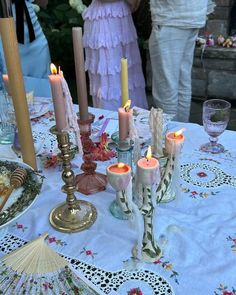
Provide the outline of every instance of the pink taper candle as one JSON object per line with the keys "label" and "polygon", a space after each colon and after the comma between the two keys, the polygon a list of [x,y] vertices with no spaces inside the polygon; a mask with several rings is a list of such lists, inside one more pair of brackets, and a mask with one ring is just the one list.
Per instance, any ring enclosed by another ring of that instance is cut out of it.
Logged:
{"label": "pink taper candle", "polygon": [[130,123],[130,118],[131,118],[133,114],[133,110],[131,109],[130,108],[130,100],[128,100],[127,104],[123,107],[118,109],[119,128],[119,140],[121,141],[126,140],[129,136],[130,126],[129,121]]}
{"label": "pink taper candle", "polygon": [[80,27],[73,27],[72,30],[73,43],[75,64],[76,78],[77,92],[79,108],[80,118],[82,120],[87,120],[88,118],[88,102],[87,93],[86,78],[85,73],[84,58],[84,54],[82,36],[82,28]]}
{"label": "pink taper candle", "polygon": [[56,121],[56,128],[58,131],[62,131],[63,129],[67,128],[66,109],[65,100],[63,93],[62,86],[61,77],[57,72],[55,65],[51,64],[51,70],[52,74],[50,76],[49,74],[49,79],[51,87],[53,101],[55,117]]}

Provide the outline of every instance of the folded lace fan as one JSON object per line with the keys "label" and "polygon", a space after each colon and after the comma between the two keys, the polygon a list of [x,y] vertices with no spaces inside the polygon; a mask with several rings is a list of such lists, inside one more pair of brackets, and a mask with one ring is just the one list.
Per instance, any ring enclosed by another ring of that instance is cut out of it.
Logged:
{"label": "folded lace fan", "polygon": [[99,290],[80,274],[78,275],[68,266],[68,262],[50,248],[44,241],[48,234],[46,234],[14,251],[4,257],[0,258],[0,291],[7,290],[0,294],[18,294],[16,295],[27,294],[67,294],[95,295],[104,294]]}
{"label": "folded lace fan", "polygon": [[61,268],[65,267],[68,263],[49,247],[45,244],[44,240],[45,240],[48,234],[44,234],[37,239],[14,251],[1,259],[3,263],[15,271],[19,274],[24,272],[29,275],[40,274],[45,274],[50,272],[54,272]]}

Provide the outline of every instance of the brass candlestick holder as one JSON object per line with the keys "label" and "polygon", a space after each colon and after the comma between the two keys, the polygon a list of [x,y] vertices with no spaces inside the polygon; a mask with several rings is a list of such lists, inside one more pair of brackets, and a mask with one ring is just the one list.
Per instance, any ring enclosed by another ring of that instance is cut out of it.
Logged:
{"label": "brass candlestick holder", "polygon": [[97,164],[93,161],[92,156],[92,151],[94,144],[90,138],[91,132],[91,125],[94,120],[94,115],[89,112],[89,116],[87,120],[81,120],[79,116],[78,122],[80,129],[81,138],[83,149],[83,163],[81,166],[81,170],[85,172],[76,176],[76,190],[84,194],[88,195],[102,191],[106,189],[107,181],[107,176],[103,174],[99,173],[95,171],[97,166]]}
{"label": "brass candlestick holder", "polygon": [[75,185],[75,179],[73,170],[71,168],[71,160],[73,156],[70,147],[69,136],[67,132],[61,132],[57,131],[55,126],[50,129],[50,132],[57,136],[58,146],[61,152],[59,155],[61,158],[63,163],[63,167],[62,178],[65,183],[62,187],[62,191],[67,194],[66,202],[62,203],[51,211],[49,218],[51,225],[57,230],[64,232],[76,232],[81,231],[90,227],[95,221],[97,216],[97,212],[95,207],[90,203],[86,201],[81,200],[77,200],[74,194],[76,190]]}

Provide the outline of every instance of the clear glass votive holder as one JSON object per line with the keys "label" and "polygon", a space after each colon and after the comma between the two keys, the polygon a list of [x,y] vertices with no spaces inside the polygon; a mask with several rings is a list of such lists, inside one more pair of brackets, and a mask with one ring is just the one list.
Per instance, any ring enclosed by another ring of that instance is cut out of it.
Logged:
{"label": "clear glass votive holder", "polygon": [[3,91],[0,91],[0,144],[12,144],[14,140],[16,124],[15,121],[15,114],[13,105],[12,100],[12,98]]}
{"label": "clear glass votive holder", "polygon": [[123,141],[119,141],[116,148],[117,152],[118,162],[122,163],[126,163],[127,164],[131,167],[131,171],[133,167],[132,161],[133,163],[133,141],[131,140],[125,140]]}

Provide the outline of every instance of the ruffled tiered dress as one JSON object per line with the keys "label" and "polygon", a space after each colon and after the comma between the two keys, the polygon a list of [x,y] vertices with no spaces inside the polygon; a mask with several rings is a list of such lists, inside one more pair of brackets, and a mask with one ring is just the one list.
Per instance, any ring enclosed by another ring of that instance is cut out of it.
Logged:
{"label": "ruffled tiered dress", "polygon": [[129,96],[132,101],[132,105],[147,109],[147,103],[145,91],[145,82],[142,70],[140,54],[137,42],[137,36],[128,4],[123,0],[119,0],[115,2],[111,2],[103,3],[98,0],[93,0],[90,6],[83,12],[84,24],[84,34],[83,39],[86,58],[85,63],[85,67],[89,74],[90,84],[90,93],[93,98],[93,106],[105,109],[116,110],[121,106],[121,88],[120,73],[121,69],[120,60],[123,57],[128,59],[129,83]]}

